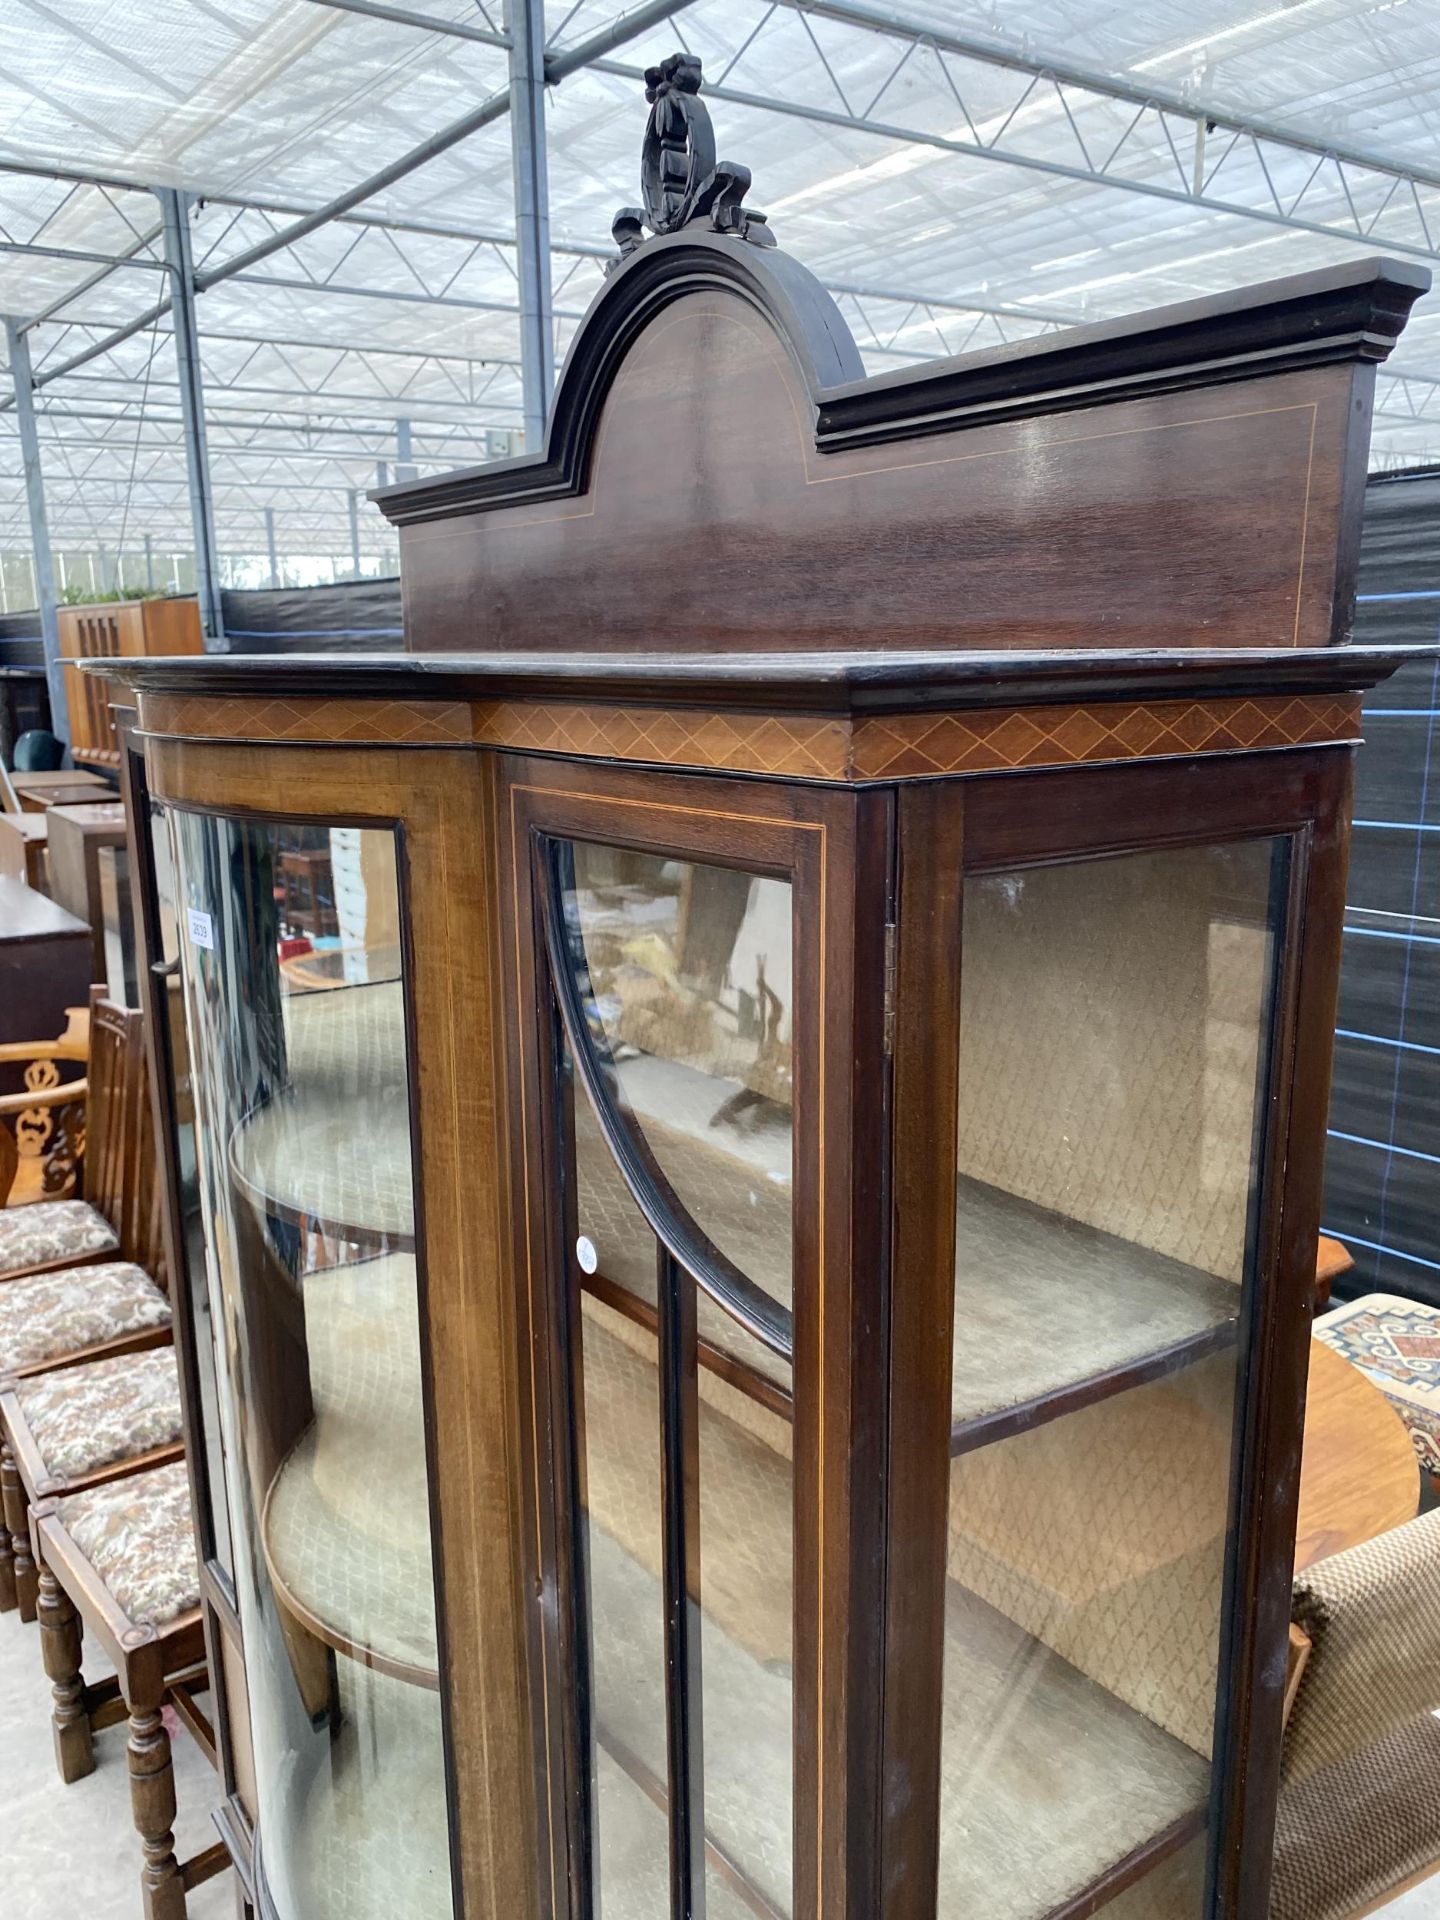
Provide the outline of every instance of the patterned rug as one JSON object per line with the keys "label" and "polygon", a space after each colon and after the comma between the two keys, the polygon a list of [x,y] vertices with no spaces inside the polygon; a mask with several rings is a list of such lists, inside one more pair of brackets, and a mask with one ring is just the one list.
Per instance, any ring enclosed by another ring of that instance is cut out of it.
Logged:
{"label": "patterned rug", "polygon": [[1424,1472],[1440,1476],[1440,1309],[1397,1296],[1371,1294],[1333,1309],[1314,1321],[1314,1334],[1366,1375],[1394,1405],[1408,1431]]}

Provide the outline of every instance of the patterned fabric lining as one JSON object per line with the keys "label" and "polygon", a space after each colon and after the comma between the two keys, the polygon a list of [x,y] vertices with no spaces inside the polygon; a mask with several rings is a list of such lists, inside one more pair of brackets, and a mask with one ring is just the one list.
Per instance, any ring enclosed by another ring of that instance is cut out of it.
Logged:
{"label": "patterned fabric lining", "polygon": [[1314,1322],[1314,1334],[1364,1373],[1397,1408],[1424,1470],[1440,1476],[1440,1311],[1423,1303],[1385,1294],[1372,1294],[1333,1309]]}
{"label": "patterned fabric lining", "polygon": [[0,1371],[15,1371],[170,1323],[170,1303],[139,1266],[125,1261],[66,1269],[0,1284]]}
{"label": "patterned fabric lining", "polygon": [[105,1217],[83,1200],[64,1200],[0,1209],[0,1274],[24,1271],[65,1259],[78,1260],[89,1254],[110,1251],[118,1246],[118,1237]]}
{"label": "patterned fabric lining", "polygon": [[414,1222],[403,990],[399,981],[288,996],[285,1004],[289,1086],[238,1129],[231,1147],[238,1173],[248,1184],[300,1212],[331,1222],[394,1236],[411,1236]]}
{"label": "patterned fabric lining", "polygon": [[418,1305],[414,1257],[397,1254],[313,1273],[304,1281],[304,1306],[314,1417],[275,1476],[265,1516],[265,1546],[276,1576],[299,1604],[354,1643],[433,1671],[437,1652],[421,1383]]}
{"label": "patterned fabric lining", "polygon": [[128,1618],[137,1624],[162,1627],[199,1605],[200,1593],[187,1470],[184,1461],[177,1462],[60,1500],[59,1518]]}
{"label": "patterned fabric lining", "polygon": [[50,1478],[73,1480],[181,1440],[181,1414],[178,1367],[173,1346],[137,1353],[129,1353],[46,1374],[19,1386],[18,1403]]}

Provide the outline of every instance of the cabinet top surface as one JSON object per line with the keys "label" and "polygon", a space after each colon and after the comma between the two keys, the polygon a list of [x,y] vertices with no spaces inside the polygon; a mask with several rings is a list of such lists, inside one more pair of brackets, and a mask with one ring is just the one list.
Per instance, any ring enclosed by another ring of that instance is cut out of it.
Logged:
{"label": "cabinet top surface", "polygon": [[86,661],[79,671],[109,678],[142,693],[307,699],[487,700],[513,698],[654,702],[686,706],[819,712],[914,711],[1120,699],[1356,691],[1375,685],[1410,658],[1430,657],[1434,649],[1349,646],[1341,648],[1046,651],[808,651],[704,655],[649,651],[606,654],[511,652],[164,656]]}

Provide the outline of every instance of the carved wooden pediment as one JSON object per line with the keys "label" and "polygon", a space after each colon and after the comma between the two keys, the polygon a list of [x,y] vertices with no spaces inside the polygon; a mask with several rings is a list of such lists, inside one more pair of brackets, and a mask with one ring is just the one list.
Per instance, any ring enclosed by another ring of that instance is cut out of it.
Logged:
{"label": "carved wooden pediment", "polygon": [[987,649],[1325,646],[1349,636],[1354,555],[1340,538],[1348,495],[1363,482],[1374,363],[1387,355],[1428,276],[1410,265],[1370,260],[869,379],[836,303],[740,204],[749,173],[717,161],[696,60],[679,54],[648,73],[642,208],[625,209],[616,224],[622,253],[577,332],[555,393],[543,451],[376,494],[401,533],[408,624],[427,651]]}

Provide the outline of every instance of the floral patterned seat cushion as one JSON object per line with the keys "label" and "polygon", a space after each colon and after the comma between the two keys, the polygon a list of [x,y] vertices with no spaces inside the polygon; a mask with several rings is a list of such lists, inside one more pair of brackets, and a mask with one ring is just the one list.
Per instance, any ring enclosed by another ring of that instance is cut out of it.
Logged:
{"label": "floral patterned seat cushion", "polygon": [[127,1617],[136,1624],[161,1627],[199,1606],[200,1592],[187,1471],[184,1461],[177,1462],[63,1498],[59,1503],[59,1519]]}
{"label": "floral patterned seat cushion", "polygon": [[74,1480],[179,1441],[182,1433],[178,1366],[173,1346],[141,1352],[124,1354],[44,1374],[22,1384],[16,1391],[20,1410],[50,1478]]}
{"label": "floral patterned seat cushion", "polygon": [[0,1373],[41,1365],[123,1337],[169,1324],[171,1310],[165,1297],[139,1266],[124,1261],[63,1270],[0,1283]]}
{"label": "floral patterned seat cushion", "polygon": [[117,1235],[105,1217],[83,1200],[62,1200],[0,1209],[0,1274],[21,1271],[114,1250],[119,1245]]}

